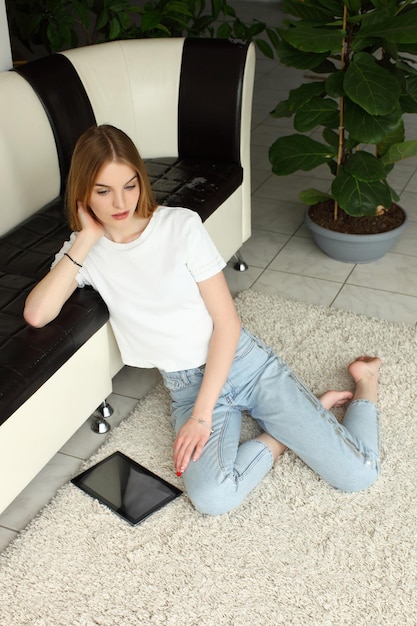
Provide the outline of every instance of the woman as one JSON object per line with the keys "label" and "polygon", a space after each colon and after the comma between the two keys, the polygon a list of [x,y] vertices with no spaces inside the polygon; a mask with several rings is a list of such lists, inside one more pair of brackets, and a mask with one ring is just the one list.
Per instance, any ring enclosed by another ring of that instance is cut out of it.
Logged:
{"label": "woman", "polygon": [[[174,463],[177,475],[182,475],[190,498],[199,511],[218,515],[236,507],[269,471],[277,457],[288,447],[324,479],[337,488],[348,491],[364,489],[375,481],[379,473],[377,389],[380,359],[362,356],[348,366],[355,383],[355,393],[330,391],[318,400],[296,377],[273,351],[242,327],[222,271],[225,265],[196,213],[187,209],[157,206],[153,198],[144,164],[131,140],[121,130],[105,125],[91,128],[81,136],[74,151],[67,187],[67,202],[72,235],[59,252],[49,273],[27,297],[24,314],[27,323],[37,327],[44,326],[58,315],[63,305],[77,287],[91,285],[101,294],[109,309],[111,323],[125,364],[140,367],[158,367],[172,400],[172,419],[176,434],[174,445]],[[249,412],[264,431],[253,440],[239,443],[243,410]],[[351,400],[343,424],[339,424],[329,409]]]}

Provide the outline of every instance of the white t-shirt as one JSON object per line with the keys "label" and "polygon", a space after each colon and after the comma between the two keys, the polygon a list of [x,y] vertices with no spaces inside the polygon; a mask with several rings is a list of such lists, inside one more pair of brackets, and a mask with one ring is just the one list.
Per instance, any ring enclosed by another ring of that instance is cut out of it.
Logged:
{"label": "white t-shirt", "polygon": [[[167,371],[174,371],[197,367],[205,363],[213,327],[213,323],[199,291],[197,283],[213,276],[222,270],[226,265],[210,238],[198,214],[188,209],[173,207],[158,206],[148,225],[139,238],[129,243],[120,244],[103,237],[93,247],[76,277],[79,286],[91,285],[100,293],[109,310],[111,323],[124,363],[138,367],[155,367]],[[54,264],[59,261],[75,240],[77,233],[72,233],[70,240],[65,243],[55,259]]]}

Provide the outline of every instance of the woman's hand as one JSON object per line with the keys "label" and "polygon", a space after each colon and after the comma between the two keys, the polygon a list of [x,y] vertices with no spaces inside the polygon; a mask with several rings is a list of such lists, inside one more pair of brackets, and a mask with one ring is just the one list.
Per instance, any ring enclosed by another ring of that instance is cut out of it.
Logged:
{"label": "woman's hand", "polygon": [[76,275],[91,249],[104,234],[104,226],[95,220],[82,204],[78,202],[78,211],[82,227],[67,253],[73,258],[69,260],[65,255],[60,260],[32,290],[26,299],[24,311],[24,318],[30,325],[39,328],[44,326],[58,315],[62,307],[77,287]]}
{"label": "woman's hand", "polygon": [[190,418],[181,428],[178,433],[174,443],[174,464],[177,474],[180,475],[187,469],[190,460],[197,461],[200,456],[202,451],[210,436],[210,431],[208,427]]}
{"label": "woman's hand", "polygon": [[104,226],[91,215],[89,211],[85,209],[84,205],[80,202],[77,203],[78,210],[78,214],[82,228],[82,232],[91,236],[94,242],[98,241],[102,237],[104,236],[105,232]]}

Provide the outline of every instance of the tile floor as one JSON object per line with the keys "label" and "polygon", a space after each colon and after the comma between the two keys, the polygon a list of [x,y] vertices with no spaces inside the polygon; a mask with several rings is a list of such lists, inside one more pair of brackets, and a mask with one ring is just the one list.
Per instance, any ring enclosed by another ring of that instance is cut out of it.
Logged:
{"label": "tile floor", "polygon": [[[236,272],[230,263],[225,272],[231,289],[234,294],[244,289],[251,288],[315,304],[344,309],[392,321],[415,325],[417,321],[417,159],[406,161],[396,167],[390,182],[401,196],[401,204],[408,210],[410,221],[409,228],[394,249],[378,262],[365,265],[344,264],[330,259],[317,249],[303,223],[304,206],[297,200],[300,189],[318,184],[316,179],[328,180],[326,169],[280,178],[271,174],[268,158],[268,148],[275,138],[292,130],[288,120],[274,120],[268,115],[272,108],[286,96],[288,89],[299,85],[300,74],[258,55],[253,110],[252,155],[252,193],[253,231],[251,239],[243,246],[242,253],[250,268],[244,273]],[[4,548],[53,496],[59,486],[66,482],[103,441],[104,436],[92,433],[89,419],[0,517],[0,550]],[[126,367],[115,377],[113,392],[109,399],[115,411],[110,420],[114,427],[133,409],[139,399],[152,388],[160,376],[154,371],[144,371]],[[278,2],[263,3],[250,0],[234,0],[242,19],[251,21],[253,16],[273,26],[278,25],[282,19],[282,11]],[[409,138],[417,136],[417,121],[409,122]]]}

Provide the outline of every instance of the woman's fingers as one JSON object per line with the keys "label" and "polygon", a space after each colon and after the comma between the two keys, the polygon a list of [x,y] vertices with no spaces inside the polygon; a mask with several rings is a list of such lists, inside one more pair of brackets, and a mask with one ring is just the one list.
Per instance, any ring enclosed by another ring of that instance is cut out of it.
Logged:
{"label": "woman's fingers", "polygon": [[191,459],[193,461],[197,461],[208,439],[208,435],[204,432],[201,432],[202,426],[188,421],[179,431],[174,444],[174,464],[177,474],[181,475],[186,469]]}

